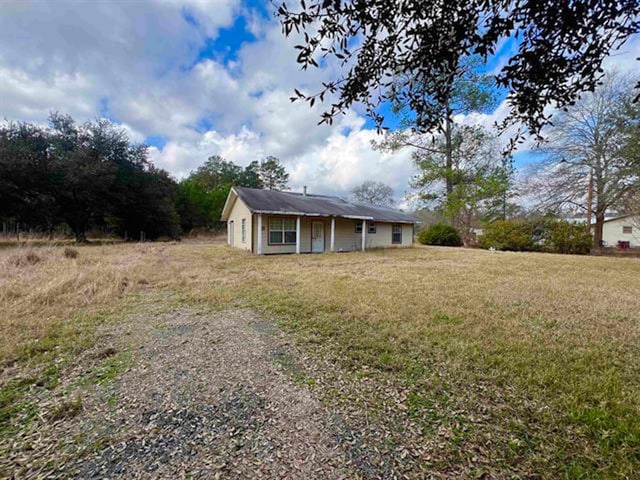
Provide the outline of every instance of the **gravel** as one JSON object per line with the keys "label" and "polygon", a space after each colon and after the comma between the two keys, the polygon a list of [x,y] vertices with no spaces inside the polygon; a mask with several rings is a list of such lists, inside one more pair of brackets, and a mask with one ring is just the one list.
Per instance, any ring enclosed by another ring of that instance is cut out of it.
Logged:
{"label": "gravel", "polygon": [[[123,351],[131,352],[130,365],[113,383],[82,388],[82,411],[56,422],[43,421],[17,441],[0,467],[11,465],[10,478],[158,478],[291,479],[426,478],[428,464],[420,461],[429,458],[430,452],[411,451],[397,445],[419,444],[420,432],[411,425],[401,411],[402,399],[393,391],[365,379],[357,383],[334,364],[303,351],[272,323],[249,310],[230,310],[215,313],[183,308],[167,313],[151,304],[144,314],[135,315],[120,324],[103,329],[97,346],[83,355],[60,389],[68,392],[94,365]],[[386,403],[383,418],[376,419],[358,400],[379,388]]]}

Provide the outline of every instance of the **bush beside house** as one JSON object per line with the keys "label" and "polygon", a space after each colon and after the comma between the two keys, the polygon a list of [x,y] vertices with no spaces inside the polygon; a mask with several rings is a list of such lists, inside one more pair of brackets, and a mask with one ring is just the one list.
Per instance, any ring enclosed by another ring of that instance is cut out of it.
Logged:
{"label": "bush beside house", "polygon": [[549,223],[547,230],[547,234],[545,240],[545,244],[555,252],[569,254],[589,254],[593,241],[591,234],[585,225],[580,225],[559,221]]}
{"label": "bush beside house", "polygon": [[453,226],[441,223],[436,223],[420,231],[418,235],[418,241],[422,244],[426,245],[447,246],[461,246],[463,242],[459,233]]}
{"label": "bush beside house", "polygon": [[534,232],[533,226],[530,222],[515,220],[497,220],[486,225],[483,230],[483,234],[479,239],[480,246],[487,249],[494,248],[498,250],[521,251],[535,251]]}
{"label": "bush beside house", "polygon": [[592,243],[592,237],[585,225],[579,225],[557,220],[546,220],[541,222],[518,220],[497,220],[485,226],[483,235],[479,239],[480,246],[487,249],[494,248],[498,250],[517,251],[542,251],[569,254],[589,254]]}

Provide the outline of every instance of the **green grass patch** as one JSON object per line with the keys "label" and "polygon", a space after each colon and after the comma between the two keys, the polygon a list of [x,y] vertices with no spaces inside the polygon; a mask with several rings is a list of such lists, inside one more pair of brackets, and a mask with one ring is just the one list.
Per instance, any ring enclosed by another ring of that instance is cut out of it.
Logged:
{"label": "green grass patch", "polygon": [[[564,474],[567,478],[588,478],[629,475],[640,462],[640,417],[636,400],[625,396],[625,381],[636,384],[638,379],[626,377],[632,370],[612,367],[612,360],[633,362],[632,351],[606,341],[587,347],[572,347],[573,337],[554,337],[560,320],[532,317],[531,325],[542,330],[542,338],[531,336],[517,337],[498,329],[491,335],[479,335],[475,325],[462,315],[436,310],[424,315],[430,318],[406,331],[407,325],[390,322],[372,322],[365,308],[361,316],[345,310],[339,299],[322,297],[322,302],[306,291],[292,286],[285,291],[252,285],[250,289],[240,293],[253,307],[275,316],[283,327],[304,343],[331,345],[341,366],[357,370],[365,365],[371,375],[396,375],[410,392],[407,398],[408,412],[430,438],[441,428],[450,429],[448,459],[459,458],[456,449],[481,440],[483,435],[493,435],[491,443],[507,465],[517,466],[524,461],[530,462],[529,468]],[[511,404],[506,418],[495,417],[495,425],[476,425],[468,420],[492,409],[492,394],[499,400],[504,395]],[[438,369],[444,369],[444,385],[434,387],[433,381]],[[544,414],[532,414],[529,410],[531,401],[544,407]],[[578,438],[572,438],[562,433],[576,425]],[[595,407],[590,405],[604,398],[613,399]],[[509,424],[509,418],[523,418],[525,422]],[[481,392],[473,392],[476,385],[483,385]]]}
{"label": "green grass patch", "polygon": [[84,377],[81,383],[84,386],[95,385],[106,386],[114,382],[116,378],[127,370],[131,364],[132,360],[131,352],[127,351],[123,351],[116,354],[105,360]]}
{"label": "green grass patch", "polygon": [[32,402],[25,399],[31,387],[36,383],[36,379],[28,378],[15,378],[6,383],[0,390],[0,437],[13,432],[16,428],[14,420],[19,417],[24,423],[28,423],[34,417],[37,412]]}

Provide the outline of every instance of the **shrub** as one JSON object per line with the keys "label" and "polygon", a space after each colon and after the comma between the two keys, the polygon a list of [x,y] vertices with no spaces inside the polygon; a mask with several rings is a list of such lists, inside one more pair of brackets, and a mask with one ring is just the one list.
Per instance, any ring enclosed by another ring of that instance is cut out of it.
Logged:
{"label": "shrub", "polygon": [[78,257],[79,253],[77,250],[66,246],[63,252],[64,257],[67,258],[74,259]]}
{"label": "shrub", "polygon": [[441,223],[437,223],[426,228],[421,231],[418,236],[418,241],[422,244],[428,245],[451,246],[462,246],[462,240],[458,231],[452,226]]}
{"label": "shrub", "polygon": [[536,248],[533,238],[533,229],[531,224],[523,221],[509,220],[497,220],[486,225],[484,229],[483,235],[480,236],[479,241],[481,246],[488,249],[492,247],[499,250],[526,251],[535,250]]}
{"label": "shrub", "polygon": [[545,236],[545,245],[551,250],[559,253],[572,254],[587,254],[590,252],[593,240],[591,234],[585,225],[579,225],[561,221],[547,223],[547,229]]}

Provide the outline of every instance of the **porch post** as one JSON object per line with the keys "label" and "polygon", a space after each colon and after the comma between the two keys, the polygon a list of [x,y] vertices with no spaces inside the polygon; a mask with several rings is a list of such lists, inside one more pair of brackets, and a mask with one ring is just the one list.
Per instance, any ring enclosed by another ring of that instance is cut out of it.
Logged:
{"label": "porch post", "polygon": [[330,251],[335,251],[335,224],[336,222],[335,217],[332,217],[331,222],[331,226],[330,245]]}
{"label": "porch post", "polygon": [[365,251],[366,247],[366,236],[367,224],[366,220],[363,220],[362,223],[362,251]]}
{"label": "porch post", "polygon": [[262,254],[262,243],[263,239],[262,228],[262,214],[257,214],[257,254],[260,255]]}
{"label": "porch post", "polygon": [[297,215],[296,220],[296,253],[299,254],[301,253],[300,243],[301,235],[301,217]]}

